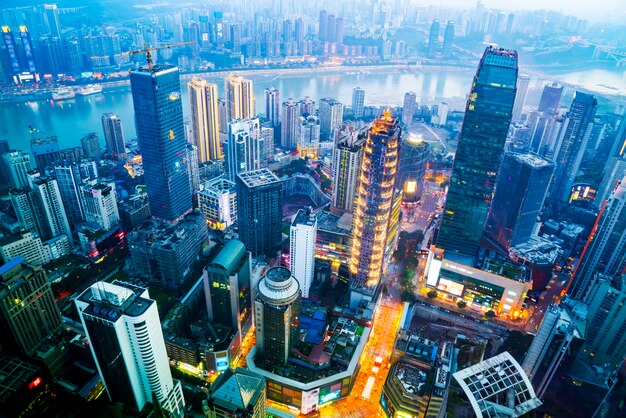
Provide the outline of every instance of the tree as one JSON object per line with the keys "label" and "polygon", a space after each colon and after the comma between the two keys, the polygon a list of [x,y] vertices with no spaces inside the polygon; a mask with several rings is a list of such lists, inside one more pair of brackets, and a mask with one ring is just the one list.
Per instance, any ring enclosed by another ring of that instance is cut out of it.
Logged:
{"label": "tree", "polygon": [[496,314],[493,310],[490,310],[486,312],[485,315],[488,318],[493,318],[497,315]]}
{"label": "tree", "polygon": [[436,296],[438,295],[436,290],[432,290],[427,293],[427,296],[432,300],[438,297]]}
{"label": "tree", "polygon": [[457,302],[457,306],[461,309],[463,309],[467,307],[467,303],[463,300],[460,300]]}

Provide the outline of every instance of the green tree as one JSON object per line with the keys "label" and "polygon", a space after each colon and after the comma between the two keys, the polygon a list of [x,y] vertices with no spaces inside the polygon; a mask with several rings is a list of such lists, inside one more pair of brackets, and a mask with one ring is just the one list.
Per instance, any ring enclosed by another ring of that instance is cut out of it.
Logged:
{"label": "green tree", "polygon": [[428,299],[429,297],[432,301],[433,300],[438,297],[436,296],[438,295],[436,290],[432,290],[427,293]]}
{"label": "green tree", "polygon": [[463,300],[460,300],[457,302],[457,306],[461,309],[463,309],[467,307],[467,303]]}
{"label": "green tree", "polygon": [[497,315],[496,314],[493,310],[490,310],[485,313],[485,317],[489,318],[493,318]]}

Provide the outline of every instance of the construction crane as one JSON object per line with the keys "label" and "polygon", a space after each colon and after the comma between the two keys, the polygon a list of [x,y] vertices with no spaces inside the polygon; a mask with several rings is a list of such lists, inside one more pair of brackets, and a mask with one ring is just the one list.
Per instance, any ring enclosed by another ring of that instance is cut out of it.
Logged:
{"label": "construction crane", "polygon": [[129,51],[128,54],[131,55],[146,54],[147,63],[149,71],[152,71],[153,66],[152,65],[152,56],[151,51],[159,50],[164,49],[170,49],[174,47],[182,46],[187,45],[193,44],[196,42],[182,42],[184,43],[179,43],[154,47],[149,47],[147,43],[144,44],[144,49]]}

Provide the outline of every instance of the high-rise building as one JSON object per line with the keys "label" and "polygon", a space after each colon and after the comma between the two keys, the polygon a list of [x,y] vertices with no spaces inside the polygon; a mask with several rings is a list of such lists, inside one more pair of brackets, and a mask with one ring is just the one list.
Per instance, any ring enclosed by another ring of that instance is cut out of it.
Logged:
{"label": "high-rise building", "polygon": [[229,368],[219,376],[211,386],[208,396],[206,413],[208,418],[217,418],[233,416],[243,418],[264,418],[267,416],[266,407],[266,383],[263,377],[243,368],[238,368],[234,371]]}
{"label": "high-rise building", "polygon": [[362,118],[364,114],[364,107],[365,91],[359,87],[354,87],[352,95],[352,110],[354,118]]}
{"label": "high-rise building", "polygon": [[23,188],[18,190],[11,190],[10,195],[11,203],[19,223],[22,228],[28,231],[37,232],[42,239],[48,239],[52,238],[39,201],[38,196],[34,191],[28,188]]}
{"label": "high-rise building", "polygon": [[446,250],[446,257],[453,255],[461,255],[472,258],[477,255],[484,227],[492,197],[508,131],[511,120],[516,91],[517,68],[517,52],[491,46],[486,48],[473,81],[460,135],[441,225],[436,246]]}
{"label": "high-rise building", "polygon": [[131,71],[130,76],[138,143],[142,157],[151,215],[156,218],[170,222],[176,221],[192,209],[192,199],[189,180],[184,164],[186,144],[184,129],[178,67],[166,65],[156,65],[150,68],[142,68]]}
{"label": "high-rise building", "polygon": [[311,208],[309,207],[298,211],[292,221],[290,229],[290,270],[293,276],[298,282],[303,298],[308,298],[311,285],[314,277],[315,247],[317,236],[317,218],[315,214],[311,212]]}
{"label": "high-rise building", "polygon": [[204,269],[203,274],[204,289],[209,322],[229,327],[236,331],[242,340],[252,325],[252,307],[250,283],[252,272],[251,254],[246,249],[242,242],[237,240],[229,240],[219,251]]}
{"label": "high-rise building", "polygon": [[353,235],[351,253],[349,265],[352,276],[351,288],[360,290],[371,291],[377,287],[381,276],[383,264],[383,255],[387,238],[387,232],[394,192],[398,162],[398,154],[401,138],[401,130],[398,119],[388,109],[375,120],[368,130],[364,148],[357,190],[353,220]]}
{"label": "high-rise building", "polygon": [[306,95],[303,99],[298,102],[299,108],[299,115],[302,116],[311,115],[315,115],[317,107],[316,108],[316,103],[311,97],[307,96]]}
{"label": "high-rise building", "polygon": [[397,178],[396,181],[396,187],[403,190],[405,202],[415,202],[421,199],[424,180],[430,155],[429,145],[420,137],[414,135],[404,136],[400,149]]}
{"label": "high-rise building", "polygon": [[585,343],[579,355],[583,357],[593,365],[604,367],[610,370],[617,370],[623,363],[626,352],[626,310],[622,308],[626,302],[626,284],[623,276],[615,280],[598,273],[584,301],[588,306],[587,322]]}
{"label": "high-rise building", "polygon": [[291,349],[297,338],[297,325],[300,314],[301,290],[298,282],[285,267],[273,267],[266,271],[265,275],[260,281],[256,290],[256,296],[254,304],[256,331],[256,347],[261,358],[266,364],[283,366],[287,364],[288,359]]}
{"label": "high-rise building", "polygon": [[447,25],[446,25],[442,50],[443,58],[447,58],[451,57],[454,39],[455,31],[455,27],[454,22],[448,21]]}
{"label": "high-rise building", "polygon": [[365,136],[359,137],[358,133],[351,124],[339,132],[337,144],[334,150],[333,157],[333,182],[332,201],[333,207],[349,212],[353,211],[356,195],[356,191],[360,170]]}
{"label": "high-rise building", "polygon": [[533,234],[554,168],[554,164],[532,153],[522,153],[506,152],[503,158],[497,180],[494,194],[485,226],[484,236],[507,251],[511,247],[527,241]]}
{"label": "high-rise building", "polygon": [[36,165],[39,171],[44,172],[45,169],[59,161],[60,157],[60,150],[58,140],[56,136],[36,136],[34,128],[30,128],[33,135],[31,139],[31,152],[34,157]]}
{"label": "high-rise building", "polygon": [[297,140],[299,116],[299,105],[291,97],[288,100],[282,103],[281,136],[281,147],[287,150],[295,150],[297,145]]}
{"label": "high-rise building", "polygon": [[282,181],[268,169],[263,169],[239,173],[236,178],[239,238],[245,246],[255,257],[262,254],[273,255],[280,250],[282,242]]}
{"label": "high-rise building", "polygon": [[275,132],[274,128],[266,126],[261,125],[260,142],[260,163],[262,168],[268,165],[274,158],[274,151],[275,153],[274,144]]}
{"label": "high-rise building", "polygon": [[582,300],[587,292],[594,274],[598,272],[614,278],[624,273],[626,265],[626,176],[615,188],[601,208],[575,270],[568,294],[577,300]]}
{"label": "high-rise building", "polygon": [[323,98],[320,100],[319,115],[320,126],[322,139],[332,139],[335,132],[341,127],[343,120],[344,105],[335,99],[329,98]]}
{"label": "high-rise building", "polygon": [[126,156],[126,152],[124,136],[122,126],[122,122],[120,116],[113,113],[104,113],[101,118],[107,151],[106,155],[115,160],[125,160]]}
{"label": "high-rise building", "polygon": [[81,138],[81,146],[83,149],[84,154],[86,158],[96,160],[100,159],[101,155],[99,140],[98,136],[94,133],[90,133]]}
{"label": "high-rise building", "polygon": [[38,266],[31,266],[24,263],[22,257],[18,256],[0,267],[0,278],[2,282],[2,290],[0,290],[0,326],[3,336],[0,344],[6,352],[16,355],[33,355],[41,343],[61,326],[61,316],[44,269]]}
{"label": "high-rise building", "polygon": [[31,187],[37,198],[40,210],[46,225],[46,230],[50,235],[44,234],[44,240],[65,234],[68,238],[72,237],[71,231],[65,209],[59,189],[57,181],[49,177],[40,176],[38,174],[31,179]]}
{"label": "high-rise building", "polygon": [[434,58],[438,52],[439,46],[439,40],[440,24],[439,20],[434,19],[432,23],[430,29],[428,47],[427,56],[430,58]]}
{"label": "high-rise building", "polygon": [[48,32],[51,37],[56,38],[60,38],[61,34],[59,21],[58,14],[58,9],[56,4],[43,4],[44,11],[45,21],[48,28]]}
{"label": "high-rise building", "polygon": [[591,95],[577,91],[574,99],[561,127],[556,150],[555,171],[550,192],[550,201],[555,202],[569,202],[572,187],[580,165],[592,127],[597,107],[597,100]]}
{"label": "high-rise building", "polygon": [[65,162],[55,165],[54,172],[62,199],[70,225],[75,225],[84,219],[83,204],[80,197],[80,187],[83,182],[92,179],[98,178],[96,163],[92,161],[84,161],[79,163],[73,162]]}
{"label": "high-rise building", "polygon": [[234,182],[237,174],[252,170],[256,170],[260,168],[260,158],[261,154],[260,141],[260,126],[258,118],[243,120],[234,120],[228,124],[228,139],[224,144],[226,170],[229,180]]}
{"label": "high-rise building", "polygon": [[297,148],[300,158],[307,158],[317,159],[318,157],[319,144],[320,140],[320,125],[319,120],[316,116],[310,115],[306,117],[302,116],[298,116],[297,133],[297,139],[296,137]]}
{"label": "high-rise building", "polygon": [[26,152],[17,150],[6,153],[2,155],[7,172],[9,180],[10,187],[14,189],[18,189],[29,186],[29,182],[27,173],[32,170],[30,155]]}
{"label": "high-rise building", "polygon": [[547,308],[536,334],[525,356],[522,367],[533,385],[538,396],[542,397],[559,367],[566,357],[574,357],[582,344],[585,336],[584,328],[587,311],[585,305],[577,301],[569,299],[559,305],[553,304]]}
{"label": "high-rise building", "polygon": [[416,108],[416,101],[417,97],[415,92],[410,91],[405,94],[403,103],[402,122],[404,125],[409,126],[411,125]]}
{"label": "high-rise building", "polygon": [[19,256],[23,258],[24,263],[31,265],[38,266],[48,263],[51,259],[49,252],[47,252],[37,232],[23,231],[22,232],[6,236],[0,237],[0,255],[6,264],[12,259]]}
{"label": "high-rise building", "polygon": [[9,26],[4,25],[1,29],[5,47],[7,52],[8,70],[13,77],[14,81],[18,81],[21,73],[29,73],[29,78],[39,80],[36,75],[37,71],[35,64],[35,60],[32,41],[28,29],[25,25],[20,25],[18,35],[19,42],[17,42]]}
{"label": "high-rise building", "polygon": [[191,105],[190,109],[192,137],[191,141],[198,149],[198,160],[201,165],[210,160],[218,159],[222,158],[220,139],[220,126],[218,104],[218,89],[216,84],[206,82],[206,80],[194,79],[188,83],[189,98]]}
{"label": "high-rise building", "polygon": [[150,298],[147,289],[119,281],[111,283],[101,281],[94,284],[83,292],[75,301],[79,315],[89,341],[89,346],[98,370],[110,399],[116,402],[121,402],[140,411],[155,398],[164,410],[176,416],[181,416],[185,405],[181,384],[172,378],[156,302]]}
{"label": "high-rise building", "polygon": [[538,112],[547,112],[553,114],[557,111],[560,105],[560,101],[562,94],[563,90],[563,86],[555,82],[547,83],[544,87],[538,108]]}
{"label": "high-rise building", "polygon": [[318,28],[318,37],[321,42],[323,42],[327,40],[328,23],[328,14],[326,10],[321,10],[320,12]]}
{"label": "high-rise building", "polygon": [[185,164],[189,181],[191,193],[195,195],[198,191],[200,186],[200,178],[198,156],[198,150],[197,146],[188,143],[186,147],[186,155]]}
{"label": "high-rise building", "polygon": [[[5,163],[4,159],[4,155],[10,152],[9,144],[7,140],[0,140],[0,181],[4,184],[10,184],[8,168]],[[0,64],[0,83],[2,79],[2,67]]]}
{"label": "high-rise building", "polygon": [[265,89],[265,115],[266,119],[270,121],[271,126],[276,130],[279,126],[281,121],[280,114],[280,97],[279,90],[273,87]]}
{"label": "high-rise building", "polygon": [[246,79],[242,77],[231,74],[225,80],[225,92],[228,123],[234,119],[244,119],[253,118],[255,115],[255,103],[252,80]]}
{"label": "high-rise building", "polygon": [[614,189],[617,183],[623,179],[626,174],[626,158],[612,156],[614,157],[609,157],[609,160],[606,165],[602,180],[597,189],[597,193],[594,202],[595,206],[599,209]]}
{"label": "high-rise building", "polygon": [[512,122],[520,122],[524,106],[527,98],[530,81],[530,76],[521,74],[518,78],[517,83],[517,88],[515,100],[513,110]]}
{"label": "high-rise building", "polygon": [[84,216],[86,221],[97,225],[104,230],[107,231],[119,224],[120,220],[115,193],[115,183],[110,183],[106,184],[93,180],[88,183],[83,185],[80,189],[81,193],[81,199],[84,210]]}

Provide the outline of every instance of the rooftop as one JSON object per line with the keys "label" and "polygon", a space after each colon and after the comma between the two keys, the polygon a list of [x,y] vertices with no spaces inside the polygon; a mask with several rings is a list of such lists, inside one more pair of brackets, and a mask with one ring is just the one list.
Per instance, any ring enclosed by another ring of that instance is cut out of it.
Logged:
{"label": "rooftop", "polygon": [[113,283],[101,282],[94,283],[91,287],[85,290],[78,298],[89,305],[85,310],[86,313],[110,321],[114,322],[124,315],[135,317],[145,313],[155,300],[144,298],[141,295],[147,290],[134,285],[116,280]]}
{"label": "rooftop", "polygon": [[527,241],[517,245],[509,249],[509,254],[514,261],[519,258],[536,265],[547,265],[554,264],[561,251],[560,246],[553,242],[545,238],[539,237],[532,237]]}
{"label": "rooftop", "polygon": [[211,264],[215,264],[220,266],[226,270],[231,274],[235,270],[246,253],[246,249],[244,245],[241,241],[233,239],[227,242],[214,258]]}
{"label": "rooftop", "polygon": [[543,158],[536,154],[532,153],[511,153],[513,158],[514,158],[518,161],[534,168],[538,168],[551,166],[553,163]]}
{"label": "rooftop", "polygon": [[263,391],[265,385],[265,381],[263,377],[244,369],[239,368],[234,372],[226,372],[223,377],[214,383],[210,396],[211,400],[217,405],[230,410],[245,410],[250,405],[255,403]]}
{"label": "rooftop", "polygon": [[292,222],[291,226],[300,225],[304,225],[311,226],[315,225],[316,221],[316,215],[312,213],[310,206],[305,208],[298,210]]}
{"label": "rooftop", "polygon": [[5,355],[0,358],[0,402],[3,403],[10,401],[13,395],[18,391],[24,388],[25,385],[34,385],[38,378],[41,383],[41,378],[37,376],[39,369],[32,365],[19,359]]}
{"label": "rooftop", "polygon": [[351,218],[351,214],[347,213],[340,217],[340,216],[325,211],[321,211],[316,214],[318,227],[318,230],[326,231],[346,235],[350,233],[350,229],[346,229],[345,226],[350,226],[352,221],[343,223],[342,220],[345,218]]}
{"label": "rooftop", "polygon": [[470,401],[476,416],[480,418],[519,417],[540,406],[542,402],[538,399],[528,378],[519,364],[507,351],[457,372],[453,375]]}
{"label": "rooftop", "polygon": [[273,267],[266,271],[265,276],[259,283],[258,288],[258,297],[264,301],[273,304],[279,304],[279,305],[291,303],[300,293],[300,287],[298,281],[292,276],[290,271],[286,267]]}
{"label": "rooftop", "polygon": [[266,168],[256,170],[240,173],[236,175],[246,186],[250,188],[264,186],[272,184],[280,183],[281,181],[272,171]]}

